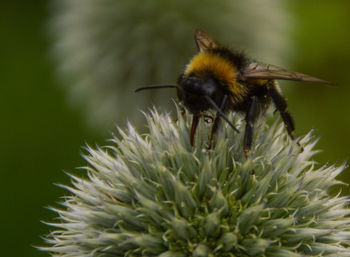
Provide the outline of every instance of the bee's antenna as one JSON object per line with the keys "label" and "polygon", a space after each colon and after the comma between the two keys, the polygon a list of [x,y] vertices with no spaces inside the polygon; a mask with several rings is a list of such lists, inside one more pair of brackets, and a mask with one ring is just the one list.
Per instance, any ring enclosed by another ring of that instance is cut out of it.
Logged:
{"label": "bee's antenna", "polygon": [[240,133],[238,129],[233,125],[222,111],[209,96],[205,96],[206,99],[218,113],[237,133]]}
{"label": "bee's antenna", "polygon": [[136,89],[135,92],[138,92],[144,90],[152,89],[167,88],[177,88],[180,86],[176,85],[154,85],[156,86],[151,86],[143,87]]}

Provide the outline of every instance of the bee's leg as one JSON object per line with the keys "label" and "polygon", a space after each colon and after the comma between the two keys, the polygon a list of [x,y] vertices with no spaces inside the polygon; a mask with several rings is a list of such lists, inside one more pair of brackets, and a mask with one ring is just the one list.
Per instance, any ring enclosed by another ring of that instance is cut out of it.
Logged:
{"label": "bee's leg", "polygon": [[191,127],[190,142],[191,146],[195,145],[194,144],[194,137],[196,129],[198,125],[199,119],[201,116],[201,114],[193,114],[192,126]]}
{"label": "bee's leg", "polygon": [[208,150],[210,150],[211,149],[214,136],[219,126],[220,120],[220,115],[216,114],[216,116],[213,123],[211,131],[210,139],[209,141]]}
{"label": "bee's leg", "polygon": [[[217,112],[212,126],[210,138],[209,143],[208,150],[210,150],[211,149],[214,136],[219,126],[220,120],[220,114],[218,113]],[[224,110],[225,104],[227,99],[227,95],[225,95],[221,103],[220,108],[222,110]]]}
{"label": "bee's leg", "polygon": [[243,148],[245,159],[249,158],[248,157],[248,154],[251,148],[252,143],[253,129],[253,125],[256,119],[258,112],[258,108],[257,99],[254,95],[251,99],[251,103],[249,108],[246,114],[246,119],[245,117],[246,123],[245,133],[244,137]]}
{"label": "bee's leg", "polygon": [[[273,85],[269,87],[269,93],[275,105],[277,110],[279,111],[288,133],[291,139],[294,140],[294,134],[295,128],[294,121],[290,113],[288,112],[287,107],[287,103],[285,99],[281,94],[275,84],[273,84]],[[302,147],[301,148],[301,151],[303,151],[303,147],[301,146],[299,142],[297,142],[298,146]]]}

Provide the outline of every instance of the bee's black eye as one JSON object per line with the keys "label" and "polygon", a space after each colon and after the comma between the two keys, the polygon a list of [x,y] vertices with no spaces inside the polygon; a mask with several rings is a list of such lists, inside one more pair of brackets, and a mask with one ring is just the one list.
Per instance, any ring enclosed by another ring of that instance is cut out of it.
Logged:
{"label": "bee's black eye", "polygon": [[184,81],[183,85],[185,89],[197,91],[200,87],[200,81],[194,78],[189,78],[185,80]]}
{"label": "bee's black eye", "polygon": [[207,79],[199,79],[192,77],[186,78],[188,79],[183,80],[182,85],[184,90],[189,93],[194,94],[201,96],[211,96],[215,91],[217,87],[215,81],[209,78]]}

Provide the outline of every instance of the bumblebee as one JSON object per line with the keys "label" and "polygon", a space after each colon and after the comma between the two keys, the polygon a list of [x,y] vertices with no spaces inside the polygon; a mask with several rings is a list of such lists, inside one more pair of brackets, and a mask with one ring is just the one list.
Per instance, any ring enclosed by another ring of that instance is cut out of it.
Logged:
{"label": "bumblebee", "polygon": [[227,122],[235,131],[239,132],[225,114],[230,111],[244,113],[246,121],[243,148],[245,158],[247,158],[252,145],[253,127],[255,121],[260,113],[264,112],[271,102],[275,105],[276,109],[280,114],[291,139],[294,139],[294,133],[295,127],[293,119],[287,108],[287,103],[281,92],[276,80],[285,80],[314,82],[332,84],[327,81],[312,77],[301,73],[291,72],[275,66],[254,61],[241,52],[232,50],[218,43],[201,30],[197,29],[195,32],[195,42],[198,48],[199,52],[192,58],[179,78],[176,85],[162,85],[143,87],[136,90],[136,92],[147,89],[168,88],[176,88],[178,99],[193,115],[190,137],[190,142],[193,147],[195,133],[200,117],[205,115],[206,111],[210,109],[215,110],[216,115],[213,119],[208,149],[210,149],[215,133],[219,126],[221,118]]}

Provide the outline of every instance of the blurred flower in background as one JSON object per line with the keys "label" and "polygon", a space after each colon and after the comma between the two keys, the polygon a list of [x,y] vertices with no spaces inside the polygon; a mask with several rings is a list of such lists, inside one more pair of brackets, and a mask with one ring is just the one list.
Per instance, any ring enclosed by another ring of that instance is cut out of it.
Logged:
{"label": "blurred flower in background", "polygon": [[282,49],[287,49],[288,37],[287,25],[290,21],[283,4],[276,0],[220,1],[199,1],[190,0],[168,1],[151,0],[139,2],[132,1],[90,0],[53,0],[52,9],[53,16],[50,25],[50,32],[54,39],[52,51],[57,63],[59,77],[69,92],[71,102],[85,110],[88,122],[95,128],[111,127],[114,122],[123,121],[127,117],[135,122],[143,118],[139,111],[152,103],[171,106],[171,91],[151,91],[136,95],[133,90],[141,86],[153,84],[173,84],[189,59],[196,51],[193,34],[195,28],[201,28],[222,43],[245,50],[254,57],[267,62],[281,65],[284,54]]}

